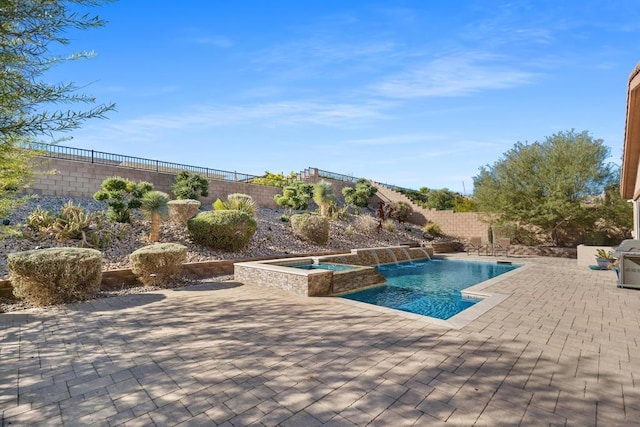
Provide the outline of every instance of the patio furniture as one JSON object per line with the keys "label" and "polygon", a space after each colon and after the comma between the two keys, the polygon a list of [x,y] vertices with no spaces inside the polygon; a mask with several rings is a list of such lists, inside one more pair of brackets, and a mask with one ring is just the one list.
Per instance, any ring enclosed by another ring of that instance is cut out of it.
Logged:
{"label": "patio furniture", "polygon": [[488,255],[489,247],[490,246],[482,243],[482,239],[479,237],[472,237],[466,242],[465,246],[465,250],[468,256],[470,251],[476,251],[479,256],[481,250],[486,250]]}
{"label": "patio furniture", "polygon": [[508,254],[510,246],[510,238],[499,238],[497,242],[498,243],[494,243],[493,248],[493,254],[495,257],[497,253],[500,252],[504,251],[506,257],[508,257]]}

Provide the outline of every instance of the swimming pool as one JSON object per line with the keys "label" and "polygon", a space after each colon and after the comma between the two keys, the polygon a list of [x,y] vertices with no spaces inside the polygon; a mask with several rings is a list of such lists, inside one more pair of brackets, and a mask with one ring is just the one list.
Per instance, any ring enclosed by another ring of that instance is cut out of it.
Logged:
{"label": "swimming pool", "polygon": [[386,285],[355,292],[341,296],[344,298],[446,320],[477,303],[478,299],[465,298],[461,295],[461,290],[515,269],[518,265],[481,262],[475,262],[441,259],[431,259],[433,260],[381,266],[377,267],[378,271],[387,279]]}

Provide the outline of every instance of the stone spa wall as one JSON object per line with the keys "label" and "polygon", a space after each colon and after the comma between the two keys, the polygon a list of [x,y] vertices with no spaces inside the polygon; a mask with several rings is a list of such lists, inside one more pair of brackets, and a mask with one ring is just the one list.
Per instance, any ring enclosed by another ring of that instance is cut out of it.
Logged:
{"label": "stone spa wall", "polygon": [[[359,249],[353,249],[350,254],[344,254],[315,257],[236,263],[234,267],[234,280],[241,282],[278,290],[301,296],[330,296],[384,284],[385,278],[375,270],[374,266],[430,258],[433,254],[433,248],[429,247],[410,248],[406,246]],[[321,269],[309,269],[293,268],[294,265],[328,263],[348,265],[355,267],[347,270],[337,271]]]}

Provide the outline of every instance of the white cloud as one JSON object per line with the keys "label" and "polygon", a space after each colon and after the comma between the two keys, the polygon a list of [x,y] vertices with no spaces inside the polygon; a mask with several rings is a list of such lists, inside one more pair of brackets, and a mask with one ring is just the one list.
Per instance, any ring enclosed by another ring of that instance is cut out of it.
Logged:
{"label": "white cloud", "polygon": [[281,78],[291,79],[314,78],[321,78],[325,79],[330,76],[340,76],[358,74],[364,71],[375,71],[378,64],[383,64],[397,54],[397,47],[393,42],[384,40],[348,41],[330,38],[326,39],[315,37],[267,48],[255,54],[254,62],[260,69],[267,70]]}
{"label": "white cloud", "polygon": [[407,71],[388,78],[374,85],[373,91],[382,96],[393,98],[407,98],[460,96],[491,89],[503,89],[530,84],[537,74],[506,64],[505,60],[496,55],[468,52],[462,52],[454,55],[444,56],[420,66],[415,66]]}
{"label": "white cloud", "polygon": [[141,139],[153,139],[154,135],[167,131],[202,129],[234,125],[251,124],[257,127],[269,127],[285,125],[293,126],[303,124],[308,124],[333,127],[345,127],[356,126],[365,122],[385,119],[384,103],[367,102],[360,104],[336,103],[327,103],[307,101],[284,101],[278,102],[239,106],[203,106],[176,113],[167,113],[143,116],[106,126],[112,132],[124,135],[128,138]]}
{"label": "white cloud", "polygon": [[192,37],[187,39],[187,41],[193,43],[202,45],[206,45],[221,48],[230,48],[233,44],[228,38],[216,36],[198,36],[196,37]]}
{"label": "white cloud", "polygon": [[345,144],[356,145],[363,145],[374,146],[387,145],[410,144],[414,144],[435,141],[441,141],[442,137],[436,135],[418,134],[402,134],[398,135],[394,135],[381,137],[365,138],[348,140],[344,142]]}

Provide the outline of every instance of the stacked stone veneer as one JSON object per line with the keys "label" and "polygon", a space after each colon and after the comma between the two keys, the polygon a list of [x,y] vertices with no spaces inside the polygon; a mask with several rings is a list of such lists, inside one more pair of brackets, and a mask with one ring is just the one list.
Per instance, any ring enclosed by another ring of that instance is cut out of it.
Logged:
{"label": "stacked stone veneer", "polygon": [[[40,170],[47,171],[53,170],[53,173],[43,174],[38,176],[27,192],[33,194],[74,197],[92,197],[95,192],[100,190],[102,181],[109,177],[118,176],[135,181],[147,181],[153,183],[156,190],[164,191],[172,195],[171,188],[175,181],[176,174],[141,170],[113,165],[107,165],[61,159],[45,158],[38,158],[38,162]],[[249,184],[245,183],[210,179],[209,184],[209,197],[199,198],[203,205],[209,205],[218,198],[224,199],[231,193],[241,193],[250,195],[259,207],[276,208],[277,205],[273,199],[274,195],[281,192],[280,188]]]}
{"label": "stacked stone veneer", "polygon": [[[350,254],[275,260],[256,262],[236,263],[234,267],[234,280],[241,282],[283,291],[300,296],[330,296],[378,285],[385,284],[385,279],[371,266],[429,258],[433,253],[432,248],[410,248],[402,246],[400,247],[357,249],[352,250]],[[316,262],[327,262],[360,266],[350,270],[335,271],[316,269],[309,270],[293,268],[290,266],[305,264],[310,264]]]}
{"label": "stacked stone veneer", "polygon": [[394,247],[366,248],[362,249],[354,249],[348,254],[342,254],[326,256],[318,258],[320,262],[329,262],[352,265],[371,266],[383,265],[422,259],[429,258],[435,253],[431,246],[425,247],[412,248],[405,246],[396,246]]}
{"label": "stacked stone veneer", "polygon": [[[281,260],[262,262],[236,263],[234,267],[234,280],[238,282],[252,284],[264,287],[283,291],[300,296],[325,296],[330,294],[332,282],[333,272],[328,270],[308,270],[291,268],[287,268],[286,265],[294,265]],[[311,263],[313,259],[308,259],[307,263]]]}
{"label": "stacked stone veneer", "polygon": [[426,209],[414,203],[406,196],[398,192],[379,184],[375,184],[378,191],[377,201],[383,201],[404,202],[409,204],[413,210],[407,221],[419,225],[424,225],[429,221],[433,222],[439,225],[444,234],[461,238],[481,237],[485,241],[488,235],[488,224],[481,221],[478,214],[474,212],[464,212],[458,213],[448,210],[444,210]]}

